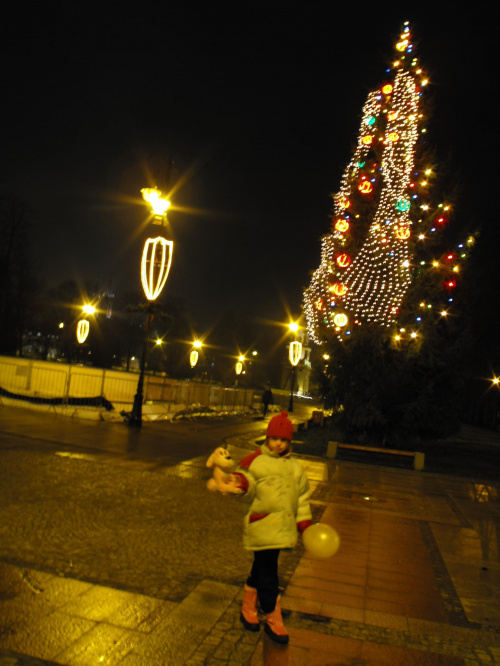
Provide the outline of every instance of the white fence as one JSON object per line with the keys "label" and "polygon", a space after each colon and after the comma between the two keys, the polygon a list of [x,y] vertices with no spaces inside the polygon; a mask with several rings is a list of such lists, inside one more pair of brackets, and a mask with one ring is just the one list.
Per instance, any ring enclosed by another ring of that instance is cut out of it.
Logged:
{"label": "white fence", "polygon": [[[20,358],[0,357],[0,400],[24,405],[75,406],[104,409],[118,411],[130,411],[137,388],[139,374],[79,366],[53,363]],[[188,381],[181,381],[157,376],[145,375],[143,392],[145,405],[156,405],[157,412],[170,413],[196,405],[206,406],[217,410],[240,410],[253,404],[253,390],[248,389],[226,388],[220,386]]]}

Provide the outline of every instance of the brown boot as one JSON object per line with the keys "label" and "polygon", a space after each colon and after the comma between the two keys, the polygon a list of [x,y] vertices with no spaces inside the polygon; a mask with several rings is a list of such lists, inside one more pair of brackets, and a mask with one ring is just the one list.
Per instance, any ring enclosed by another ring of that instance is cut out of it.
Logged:
{"label": "brown boot", "polygon": [[284,626],[281,613],[280,602],[280,597],[278,596],[274,610],[265,616],[266,619],[265,630],[271,639],[276,642],[282,644],[287,644],[289,640],[289,636]]}
{"label": "brown boot", "polygon": [[260,627],[257,611],[257,590],[245,584],[244,593],[240,616],[240,619],[243,624],[245,629],[254,632],[259,631]]}

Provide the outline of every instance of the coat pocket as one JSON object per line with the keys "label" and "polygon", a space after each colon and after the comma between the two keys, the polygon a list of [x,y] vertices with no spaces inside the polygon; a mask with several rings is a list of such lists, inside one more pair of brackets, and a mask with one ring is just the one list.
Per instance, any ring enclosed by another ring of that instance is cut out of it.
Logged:
{"label": "coat pocket", "polygon": [[283,525],[283,512],[278,512],[265,515],[261,514],[252,514],[255,515],[264,516],[256,520],[251,521],[251,516],[247,517],[246,524],[244,546],[249,549],[270,548],[276,548],[281,547],[284,542]]}

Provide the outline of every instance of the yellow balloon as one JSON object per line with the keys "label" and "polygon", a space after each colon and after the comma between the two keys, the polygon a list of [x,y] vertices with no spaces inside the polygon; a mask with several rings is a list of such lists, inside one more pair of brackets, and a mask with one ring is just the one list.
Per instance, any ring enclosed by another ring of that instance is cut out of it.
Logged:
{"label": "yellow balloon", "polygon": [[340,546],[340,538],[336,530],[327,524],[320,523],[316,523],[306,529],[303,534],[303,543],[306,551],[310,554],[320,558],[326,558],[335,554]]}

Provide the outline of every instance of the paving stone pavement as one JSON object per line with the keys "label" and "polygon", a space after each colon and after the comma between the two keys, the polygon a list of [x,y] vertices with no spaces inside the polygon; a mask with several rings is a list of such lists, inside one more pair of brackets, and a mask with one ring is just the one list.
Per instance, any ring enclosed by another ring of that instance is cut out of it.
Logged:
{"label": "paving stone pavement", "polygon": [[[342,542],[337,554],[323,561],[309,556],[300,545],[281,559],[282,607],[291,642],[286,647],[274,645],[261,630],[257,635],[243,631],[238,618],[247,558],[239,559],[236,574],[229,568],[218,578],[215,565],[183,589],[173,580],[139,591],[139,583],[124,584],[110,562],[109,583],[96,567],[95,578],[85,570],[41,570],[19,545],[10,550],[6,539],[15,531],[7,519],[23,522],[23,515],[11,507],[0,508],[0,666],[76,665],[173,666],[208,664],[294,666],[331,665],[464,665],[500,663],[500,561],[499,496],[500,484],[357,463],[300,457],[311,482],[311,502],[315,519],[336,527]],[[164,466],[111,455],[100,459],[110,483],[119,483],[112,470],[146,481],[168,479],[191,500],[188,483],[205,477],[203,456]],[[229,429],[224,438],[235,457],[254,445],[256,434],[232,436]],[[217,560],[216,546],[208,540],[204,557]],[[242,534],[234,535],[238,545]]]}

